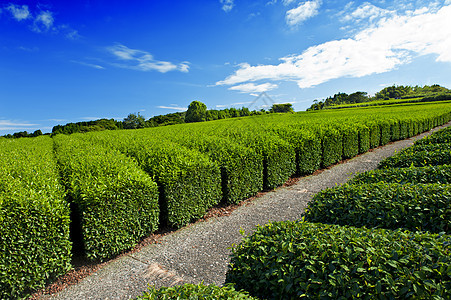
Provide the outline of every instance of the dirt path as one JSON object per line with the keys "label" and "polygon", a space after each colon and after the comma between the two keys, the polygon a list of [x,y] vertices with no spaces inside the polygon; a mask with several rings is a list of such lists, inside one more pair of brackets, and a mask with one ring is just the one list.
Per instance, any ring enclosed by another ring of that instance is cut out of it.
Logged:
{"label": "dirt path", "polygon": [[187,283],[223,284],[225,280],[231,245],[239,243],[241,239],[240,229],[249,234],[256,225],[271,221],[294,220],[299,218],[313,195],[323,189],[344,183],[355,174],[376,168],[380,161],[409,146],[416,140],[432,133],[427,132],[413,138],[389,144],[330,168],[318,174],[301,178],[298,182],[291,186],[279,188],[256,199],[247,205],[239,207],[228,216],[210,218],[204,222],[200,222],[179,230],[162,238],[160,243],[147,246],[137,252],[125,255],[110,262],[97,271],[76,284],[54,295],[41,296],[40,299],[127,299],[136,297],[146,290],[148,285],[165,286]]}

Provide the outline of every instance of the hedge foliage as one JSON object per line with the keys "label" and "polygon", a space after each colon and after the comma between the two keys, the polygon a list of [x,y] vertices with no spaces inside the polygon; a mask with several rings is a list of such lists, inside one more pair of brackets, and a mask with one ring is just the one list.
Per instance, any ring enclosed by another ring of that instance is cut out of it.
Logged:
{"label": "hedge foliage", "polygon": [[320,128],[319,133],[322,138],[322,162],[321,167],[325,168],[333,164],[338,162],[342,159],[343,151],[343,136],[338,129],[331,127]]}
{"label": "hedge foliage", "polygon": [[257,298],[250,296],[248,292],[244,291],[238,291],[230,284],[220,287],[213,285],[208,285],[200,284],[196,285],[192,284],[184,284],[186,285],[171,287],[163,287],[158,290],[151,286],[149,290],[142,295],[136,298],[138,300],[147,300],[145,299],[154,300],[187,299],[198,300],[210,300],[249,299],[257,299]]}
{"label": "hedge foliage", "polygon": [[160,221],[161,225],[167,225],[175,227],[181,227],[204,216],[208,209],[219,203],[221,199],[221,175],[219,166],[205,155],[197,151],[188,149],[179,145],[161,138],[156,139],[146,134],[146,130],[138,130],[130,133],[125,131],[113,131],[105,133],[95,133],[90,137],[100,143],[112,147],[134,158],[142,169],[155,178],[160,190],[159,203],[161,216]]}
{"label": "hedge foliage", "polygon": [[441,166],[412,167],[408,168],[396,168],[373,170],[358,174],[347,183],[352,184],[358,184],[371,183],[384,182],[404,184],[404,183],[421,184],[431,183],[444,184],[451,184],[451,165],[445,165]]}
{"label": "hedge foliage", "polygon": [[451,142],[451,127],[447,127],[436,132],[427,137],[422,139],[415,142],[416,145],[434,144],[445,143],[450,144]]}
{"label": "hedge foliage", "polygon": [[234,283],[237,289],[246,289],[253,296],[272,299],[312,298],[319,299],[349,299],[353,298],[376,299],[418,298],[425,299],[449,299],[451,295],[451,260],[450,249],[451,239],[450,235],[379,229],[371,229],[303,222],[286,221],[258,226],[252,235],[244,238],[241,243],[233,248],[231,261],[225,282]]}
{"label": "hedge foliage", "polygon": [[451,229],[451,217],[449,209],[451,205],[451,186],[434,184],[416,184],[376,183],[374,184],[346,185],[321,191],[313,197],[304,214],[306,221],[343,225],[374,227],[393,229],[402,228],[410,230],[426,230],[437,233],[444,231],[449,233]]}
{"label": "hedge foliage", "polygon": [[53,155],[53,141],[48,137],[41,137],[33,139],[28,138],[13,140],[0,140],[0,299],[15,299],[23,297],[34,290],[41,288],[52,279],[67,272],[71,267],[71,243],[69,239],[69,204],[64,200],[65,192],[58,178],[58,171]]}
{"label": "hedge foliage", "polygon": [[182,133],[172,132],[169,134],[165,134],[164,137],[185,147],[207,154],[209,158],[220,166],[222,182],[222,198],[224,203],[232,204],[236,204],[254,195],[263,189],[263,158],[255,151],[249,148],[219,137],[211,136],[195,132],[190,135]]}
{"label": "hedge foliage", "polygon": [[405,168],[412,167],[435,166],[449,164],[451,164],[451,149],[446,150],[428,151],[417,151],[413,152],[409,151],[404,151],[399,153],[380,162],[378,168]]}
{"label": "hedge foliage", "polygon": [[140,239],[154,231],[158,228],[159,209],[158,204],[158,189],[156,184],[144,171],[140,169],[135,161],[116,151],[90,141],[81,134],[75,134],[70,136],[58,135],[54,137],[56,155],[60,166],[62,179],[68,191],[69,199],[75,212],[80,215],[74,219],[80,219],[80,225],[84,248],[87,258],[102,260],[113,256],[136,245]]}
{"label": "hedge foliage", "polygon": [[277,128],[275,131],[280,138],[290,143],[294,147],[296,155],[296,173],[299,175],[303,175],[310,174],[319,169],[321,165],[322,152],[321,145],[321,141],[317,133],[311,130],[304,128],[296,128],[285,127],[281,128]]}

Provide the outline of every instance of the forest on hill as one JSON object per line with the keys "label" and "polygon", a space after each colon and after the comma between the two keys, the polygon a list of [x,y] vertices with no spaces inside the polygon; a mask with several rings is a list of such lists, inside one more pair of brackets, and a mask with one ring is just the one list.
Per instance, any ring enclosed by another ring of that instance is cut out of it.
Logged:
{"label": "forest on hill", "polygon": [[401,85],[397,86],[396,85],[390,86],[384,88],[373,96],[369,96],[367,92],[358,91],[350,94],[340,92],[320,101],[315,99],[314,102],[307,110],[316,110],[325,109],[340,105],[365,103],[383,100],[401,99],[430,98],[430,101],[438,100],[451,99],[451,90],[436,84],[430,86],[426,85],[422,87],[420,86],[405,86]]}

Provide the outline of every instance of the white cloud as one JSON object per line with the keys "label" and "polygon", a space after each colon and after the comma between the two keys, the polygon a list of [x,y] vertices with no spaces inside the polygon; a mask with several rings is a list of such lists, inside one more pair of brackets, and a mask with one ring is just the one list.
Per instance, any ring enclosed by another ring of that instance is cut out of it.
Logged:
{"label": "white cloud", "polygon": [[282,1],[283,5],[287,6],[297,1],[295,0],[284,0]]}
{"label": "white cloud", "polygon": [[311,18],[318,14],[319,9],[321,5],[321,1],[319,0],[315,0],[313,1],[307,1],[301,4],[297,7],[287,11],[286,14],[286,21],[288,25],[293,26],[298,25],[310,18]]}
{"label": "white cloud", "polygon": [[269,91],[278,88],[277,84],[266,83],[257,85],[253,83],[247,83],[243,84],[230,87],[229,90],[233,90],[238,91],[242,93],[259,93]]}
{"label": "white cloud", "polygon": [[184,107],[174,106],[157,106],[157,108],[168,109],[179,111],[185,111],[188,109]]}
{"label": "white cloud", "polygon": [[39,124],[24,123],[24,122],[8,120],[0,120],[0,130],[18,130],[23,131],[32,129],[36,129],[35,126],[39,126]]}
{"label": "white cloud", "polygon": [[120,60],[126,62],[126,64],[116,64],[116,66],[137,70],[144,71],[157,71],[163,73],[176,70],[183,72],[189,72],[189,62],[183,62],[177,65],[173,63],[165,61],[159,61],[154,59],[152,55],[148,52],[140,50],[131,49],[121,44],[116,45],[107,48],[108,51],[114,55]]}
{"label": "white cloud", "polygon": [[342,20],[346,22],[351,21],[356,21],[369,20],[370,22],[377,18],[378,18],[394,14],[394,12],[389,10],[383,9],[373,5],[373,4],[366,2],[361,5],[356,9],[352,12],[343,17]]}
{"label": "white cloud", "polygon": [[240,65],[239,69],[222,81],[217,82],[216,85],[233,85],[244,84],[261,80],[284,81],[295,81],[300,88],[311,87],[333,79],[344,77],[360,77],[390,71],[404,64],[408,63],[417,56],[432,54],[437,56],[436,60],[442,62],[451,62],[451,27],[449,23],[451,16],[451,6],[446,6],[436,11],[417,14],[396,15],[389,18],[384,18],[376,24],[358,33],[352,38],[331,41],[308,48],[302,54],[289,56],[281,58],[281,63],[276,65],[262,65],[252,66],[246,63]]}
{"label": "white cloud", "polygon": [[104,67],[96,64],[87,63],[85,62],[72,60],[71,62],[85,66],[86,66],[97,69],[105,69]]}
{"label": "white cloud", "polygon": [[226,12],[230,12],[234,6],[235,4],[234,5],[234,0],[220,0],[220,2],[222,5],[222,10],[224,10]]}
{"label": "white cloud", "polygon": [[30,13],[27,5],[21,5],[23,6],[12,4],[8,5],[6,8],[17,21],[20,21],[28,19],[30,17]]}

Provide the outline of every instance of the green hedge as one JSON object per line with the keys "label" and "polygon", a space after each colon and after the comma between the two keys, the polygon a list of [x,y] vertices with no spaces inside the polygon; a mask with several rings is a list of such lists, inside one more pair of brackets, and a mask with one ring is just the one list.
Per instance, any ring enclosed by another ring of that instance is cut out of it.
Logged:
{"label": "green hedge", "polygon": [[0,142],[0,299],[15,299],[24,297],[34,290],[41,288],[52,279],[67,272],[71,267],[71,243],[69,239],[70,212],[68,203],[64,200],[65,192],[63,186],[59,183],[57,166],[53,154],[53,142],[48,136],[37,138],[26,138],[14,140],[4,140]]}
{"label": "green hedge", "polygon": [[159,187],[160,197],[159,202],[161,219],[160,224],[175,227],[181,227],[204,216],[208,209],[219,203],[222,197],[221,186],[221,176],[220,169],[217,163],[211,161],[206,155],[194,150],[191,150],[162,138],[156,138],[151,135],[146,134],[146,130],[139,130],[132,132],[125,131],[96,133],[91,137],[105,144],[115,148],[129,156],[134,157],[143,170],[154,177]]}
{"label": "green hedge", "polygon": [[306,221],[355,226],[378,227],[390,229],[404,228],[410,230],[426,230],[437,233],[444,231],[449,233],[451,229],[451,221],[449,209],[451,205],[451,186],[434,184],[405,185],[390,183],[375,183],[377,184],[346,185],[322,191],[314,196],[304,214]]}
{"label": "green hedge", "polygon": [[449,299],[451,295],[451,273],[450,236],[408,231],[358,228],[314,223],[285,221],[257,227],[253,234],[243,239],[241,243],[233,248],[232,258],[225,282],[234,283],[237,289],[246,289],[251,295],[268,299],[288,299],[303,298],[326,299],[349,299],[353,298],[374,299],[398,299],[402,298],[437,299]]}
{"label": "green hedge", "polygon": [[220,299],[218,300],[239,299],[257,299],[257,298],[250,296],[248,292],[244,291],[238,291],[230,284],[220,287],[213,285],[208,285],[200,284],[196,285],[192,284],[184,284],[186,285],[171,287],[163,287],[157,290],[155,287],[149,287],[149,290],[142,295],[136,298],[138,300],[143,300],[148,299],[152,300],[157,299],[161,300],[180,299],[192,299],[213,300]]}
{"label": "green hedge", "polygon": [[390,124],[390,134],[391,138],[390,139],[391,141],[395,141],[400,140],[400,125],[398,121],[393,120],[389,120]]}
{"label": "green hedge", "polygon": [[354,184],[375,183],[380,182],[401,183],[399,184],[408,183],[424,184],[426,183],[451,184],[451,165],[445,165],[441,166],[431,166],[421,167],[401,168],[397,168],[373,170],[357,174],[353,179],[348,182],[350,184]]}
{"label": "green hedge", "polygon": [[322,144],[322,150],[323,154],[322,157],[321,167],[325,168],[329,166],[342,160],[343,148],[343,137],[339,130],[335,128],[331,127],[324,127],[319,129],[319,133],[318,133],[321,138]]}
{"label": "green hedge", "polygon": [[369,122],[367,126],[369,127],[370,131],[370,148],[375,148],[381,145],[381,130],[377,122],[373,121],[375,122]]}
{"label": "green hedge", "polygon": [[[91,142],[82,134],[75,134],[70,136],[58,135],[54,137],[55,148],[63,180],[67,189],[74,213],[74,222],[78,219],[84,248],[87,258],[92,259],[105,259],[118,254],[136,245],[141,238],[156,230],[158,226],[159,211],[158,204],[158,189],[156,183],[132,160],[119,152]],[[74,232],[75,236],[80,233]]]}
{"label": "green hedge", "polygon": [[283,139],[289,142],[294,147],[296,154],[296,173],[299,175],[311,174],[320,168],[321,164],[322,151],[321,146],[321,140],[315,132],[306,128],[288,128],[284,127],[276,130],[276,133]]}
{"label": "green hedge", "polygon": [[391,133],[391,129],[390,122],[388,121],[383,121],[383,120],[379,122],[379,126],[381,131],[380,138],[380,145],[385,145],[390,142],[392,138]]}
{"label": "green hedge", "polygon": [[434,144],[441,143],[445,143],[450,144],[451,142],[451,127],[448,127],[434,133],[427,137],[422,139],[415,142],[416,145]]}
{"label": "green hedge", "polygon": [[359,152],[359,134],[358,127],[354,125],[350,124],[352,125],[341,125],[339,128],[342,134],[343,138],[343,158],[345,159],[355,157]]}
{"label": "green hedge", "polygon": [[358,124],[357,124],[359,132],[359,153],[362,154],[367,152],[370,148],[370,131],[368,127],[364,125]]}
{"label": "green hedge", "polygon": [[442,151],[414,151],[416,152],[407,151],[401,152],[391,157],[389,157],[380,162],[378,168],[403,168],[412,167],[435,166],[440,165],[451,164],[451,150],[444,150]]}
{"label": "green hedge", "polygon": [[222,195],[224,203],[235,204],[254,195],[263,189],[263,158],[253,150],[225,139],[196,133],[191,135],[173,133],[165,136],[169,139],[188,148],[207,154],[212,161],[217,162],[221,169],[222,187]]}
{"label": "green hedge", "polygon": [[236,128],[232,131],[228,132],[225,137],[244,146],[249,147],[254,150],[263,157],[264,172],[263,175],[263,183],[264,189],[272,189],[285,183],[292,175],[296,173],[296,154],[292,145],[278,137],[270,134],[260,129],[249,130],[249,128]]}

